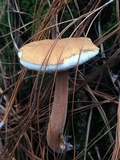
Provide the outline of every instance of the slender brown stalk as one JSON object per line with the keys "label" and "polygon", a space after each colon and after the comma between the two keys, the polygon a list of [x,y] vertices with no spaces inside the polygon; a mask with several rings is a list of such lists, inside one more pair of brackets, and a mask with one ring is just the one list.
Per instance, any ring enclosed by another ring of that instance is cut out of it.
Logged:
{"label": "slender brown stalk", "polygon": [[66,143],[64,139],[63,133],[66,120],[67,109],[68,95],[68,73],[66,70],[65,72],[61,72],[57,73],[56,80],[55,88],[55,92],[53,106],[48,126],[47,135],[47,141],[49,146],[53,151],[61,153],[62,152],[66,149]]}

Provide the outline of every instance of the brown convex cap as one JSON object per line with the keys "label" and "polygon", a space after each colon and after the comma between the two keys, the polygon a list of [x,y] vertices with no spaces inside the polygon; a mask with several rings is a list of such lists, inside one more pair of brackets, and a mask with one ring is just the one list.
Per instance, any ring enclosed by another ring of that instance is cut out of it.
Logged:
{"label": "brown convex cap", "polygon": [[21,48],[18,53],[18,55],[20,59],[20,63],[24,66],[29,69],[35,70],[39,70],[43,71],[45,70],[49,72],[52,72],[56,70],[66,70],[74,67],[78,64],[82,64],[84,63],[98,54],[99,50],[99,48],[95,45],[92,42],[90,38],[87,38],[82,37],[78,38],[68,38],[52,40],[48,39],[39,41],[35,41],[27,44],[22,47]]}

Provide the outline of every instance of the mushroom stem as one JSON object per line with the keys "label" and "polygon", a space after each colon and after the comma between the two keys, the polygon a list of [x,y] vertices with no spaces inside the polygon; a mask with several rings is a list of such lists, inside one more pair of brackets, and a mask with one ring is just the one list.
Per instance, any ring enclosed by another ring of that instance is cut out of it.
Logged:
{"label": "mushroom stem", "polygon": [[47,142],[50,148],[54,151],[60,153],[62,153],[66,148],[67,147],[66,144],[63,134],[65,124],[66,120],[67,111],[68,95],[68,71],[64,71],[62,72],[58,72],[56,76],[55,91],[53,106],[52,111],[51,113],[49,122],[47,132]]}

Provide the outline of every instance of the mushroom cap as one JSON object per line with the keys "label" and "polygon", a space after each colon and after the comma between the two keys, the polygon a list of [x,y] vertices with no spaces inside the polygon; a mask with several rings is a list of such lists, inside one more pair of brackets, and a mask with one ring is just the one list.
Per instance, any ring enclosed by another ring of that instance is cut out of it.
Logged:
{"label": "mushroom cap", "polygon": [[39,41],[35,41],[27,44],[20,48],[19,53],[18,51],[18,56],[20,60],[20,63],[25,67],[32,70],[37,70],[37,71],[41,70],[42,71],[53,72],[56,70],[61,71],[66,70],[72,68],[76,66],[84,63],[98,54],[99,50],[99,48],[95,45],[92,42],[90,38],[80,37],[78,38],[66,38],[53,40],[49,39],[47,39]]}

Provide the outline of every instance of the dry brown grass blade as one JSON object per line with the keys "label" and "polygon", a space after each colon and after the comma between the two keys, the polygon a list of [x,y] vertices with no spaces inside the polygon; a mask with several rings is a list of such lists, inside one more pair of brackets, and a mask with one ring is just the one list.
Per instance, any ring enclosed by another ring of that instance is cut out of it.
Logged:
{"label": "dry brown grass blade", "polygon": [[98,45],[99,45],[107,40],[114,35],[117,34],[120,29],[120,22],[119,22],[112,28],[114,29],[111,29],[104,34],[93,42]]}
{"label": "dry brown grass blade", "polygon": [[[97,68],[94,70],[89,74],[85,77],[83,78],[86,80],[81,82],[83,83],[79,84],[80,85],[76,87],[76,91],[80,89],[82,87],[87,84],[91,81],[92,81],[99,75],[104,72],[107,68],[108,65],[110,68],[114,66],[114,63],[117,63],[115,64],[119,63],[119,59],[120,61],[119,57],[118,59],[120,50],[119,48],[107,61],[106,59],[106,63],[102,65],[98,68]],[[72,89],[70,92],[70,96],[72,93]]]}
{"label": "dry brown grass blade", "polygon": [[[39,40],[43,38],[45,39],[48,38],[49,34],[50,31],[48,29],[47,31],[43,29],[48,28],[51,26],[50,30],[52,29],[53,21],[53,20],[57,19],[55,18],[59,11],[65,7],[63,6],[65,6],[71,1],[69,0],[63,1],[65,0],[63,0],[59,2],[60,1],[56,0],[54,1],[53,1],[48,11],[38,29],[38,34],[34,37],[34,41],[37,40]],[[41,32],[39,34],[39,31],[43,31]]]}
{"label": "dry brown grass blade", "polygon": [[120,157],[120,98],[119,100],[117,114],[117,122],[118,120],[117,124],[116,135],[116,140],[113,152],[111,160],[118,160]]}
{"label": "dry brown grass blade", "polygon": [[8,101],[8,106],[6,107],[6,111],[4,116],[1,122],[0,121],[1,125],[0,124],[1,128],[5,123],[8,117],[10,109],[12,108],[14,102],[20,87],[23,81],[24,76],[26,73],[27,69],[25,68],[24,67],[21,71],[20,75],[17,82],[16,83],[13,91],[9,102]]}
{"label": "dry brown grass blade", "polygon": [[[120,149],[120,100],[119,98],[118,109],[117,113],[118,119],[118,125],[117,129],[118,139],[118,145]],[[120,156],[120,152],[119,150],[119,154]]]}
{"label": "dry brown grass blade", "polygon": [[[93,111],[91,107],[90,111],[90,115],[89,116],[87,128],[86,135],[85,150],[84,159],[86,159],[87,151],[88,142],[89,138],[91,121],[92,113]],[[108,130],[110,130],[110,126],[106,115],[101,105],[98,105],[97,108],[100,113],[101,116],[104,122],[107,129]],[[93,102],[98,102],[98,101],[90,87],[87,85],[85,87],[86,91],[90,94],[92,101]],[[114,141],[114,139],[111,130],[108,134],[111,142],[112,144]],[[85,80],[80,74],[81,79],[85,81]],[[91,106],[92,108],[92,105]]]}
{"label": "dry brown grass blade", "polygon": [[116,100],[117,98],[117,96],[113,97],[115,96],[110,96],[110,95],[103,92],[98,91],[94,90],[93,89],[93,93],[97,96],[107,100],[110,102],[112,101],[116,104],[118,104],[118,100]]}
{"label": "dry brown grass blade", "polygon": [[114,148],[112,156],[112,160],[118,160],[120,157],[120,82],[118,78],[118,75],[115,75],[111,73],[112,81],[118,93],[119,97],[118,107],[117,112],[117,122],[116,135],[116,139]]}

